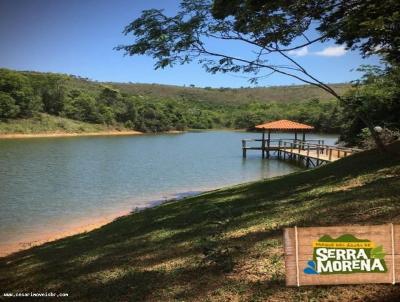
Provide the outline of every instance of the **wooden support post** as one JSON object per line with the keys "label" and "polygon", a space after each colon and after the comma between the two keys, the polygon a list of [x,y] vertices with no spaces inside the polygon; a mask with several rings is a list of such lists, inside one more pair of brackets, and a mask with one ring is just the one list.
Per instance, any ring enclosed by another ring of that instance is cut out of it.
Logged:
{"label": "wooden support post", "polygon": [[262,147],[261,145],[262,153],[262,158],[265,158],[265,129],[263,129],[262,136]]}
{"label": "wooden support post", "polygon": [[286,157],[286,142],[284,142],[283,158],[285,161]]}
{"label": "wooden support post", "polygon": [[246,158],[246,150],[247,152],[246,145],[246,140],[242,140],[242,146],[243,158]]}
{"label": "wooden support post", "polygon": [[270,136],[271,132],[269,129],[268,134],[267,149],[268,149],[267,154],[267,158],[271,157],[270,156]]}
{"label": "wooden support post", "polygon": [[329,161],[333,160],[332,159],[332,149],[329,149]]}
{"label": "wooden support post", "polygon": [[278,160],[281,156],[281,140],[279,140],[278,145]]}

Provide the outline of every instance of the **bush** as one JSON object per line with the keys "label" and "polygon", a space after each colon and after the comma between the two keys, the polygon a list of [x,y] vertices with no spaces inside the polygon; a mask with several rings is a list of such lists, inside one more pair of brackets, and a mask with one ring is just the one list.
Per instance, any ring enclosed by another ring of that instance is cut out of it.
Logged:
{"label": "bush", "polygon": [[14,118],[18,116],[20,109],[13,98],[9,95],[5,93],[0,91],[0,119]]}

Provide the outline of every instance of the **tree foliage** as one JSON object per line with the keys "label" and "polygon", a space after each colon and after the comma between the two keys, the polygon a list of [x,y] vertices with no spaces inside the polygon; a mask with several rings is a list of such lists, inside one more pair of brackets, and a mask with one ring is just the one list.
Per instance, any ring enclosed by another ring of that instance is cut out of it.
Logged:
{"label": "tree foliage", "polygon": [[[27,117],[40,113],[45,113],[91,123],[97,123],[109,125],[120,125],[137,130],[147,132],[158,132],[171,130],[225,128],[251,128],[261,122],[284,118],[315,125],[318,131],[333,132],[339,131],[340,125],[339,113],[340,109],[335,101],[306,100],[299,102],[285,102],[271,101],[267,103],[254,100],[249,103],[232,103],[226,100],[212,102],[201,100],[201,95],[182,95],[178,94],[173,97],[142,96],[137,94],[122,92],[112,85],[105,85],[84,80],[77,80],[72,77],[58,74],[19,72],[8,70],[0,70],[0,119],[4,120]],[[21,106],[21,91],[29,96]],[[35,108],[28,112],[20,109],[26,107]]]}
{"label": "tree foliage", "polygon": [[[127,45],[121,45],[116,48],[124,51],[129,55],[149,55],[155,59],[155,68],[162,68],[176,64],[184,64],[198,59],[209,73],[225,72],[252,74],[251,80],[256,81],[261,78],[276,73],[286,75],[306,83],[320,87],[334,96],[339,97],[332,88],[311,74],[290,55],[290,51],[318,42],[333,39],[340,44],[344,43],[349,47],[360,50],[363,55],[375,53],[385,54],[388,59],[398,62],[400,45],[399,27],[400,15],[400,4],[393,0],[386,2],[352,0],[348,1],[331,0],[327,1],[309,0],[279,1],[239,0],[230,1],[226,0],[182,0],[178,13],[173,16],[166,16],[162,10],[152,9],[143,11],[141,16],[128,25],[123,32],[127,35],[133,33],[134,43]],[[248,56],[232,52],[229,43],[239,43],[248,47]],[[273,64],[270,60],[272,54],[277,54],[286,59],[287,64]],[[213,48],[213,39],[225,41],[226,48],[222,51]],[[311,39],[307,36],[312,28],[319,34]],[[392,4],[392,10],[387,9]]]}
{"label": "tree foliage", "polygon": [[320,35],[312,40],[305,41],[304,45],[311,44],[316,40],[322,41],[333,38],[338,44],[345,44],[348,48],[359,49],[363,56],[379,53],[385,56],[387,60],[395,64],[400,64],[400,2],[396,0],[379,1],[373,0],[350,0],[346,1],[338,0],[321,1],[317,0],[273,1],[263,1],[253,0],[247,1],[233,0],[214,0],[212,8],[213,17],[222,20],[233,18],[232,27],[242,34],[252,33],[251,38],[259,45],[272,47],[275,42],[287,46],[297,41],[295,39],[304,35],[308,29],[314,28]]}
{"label": "tree foliage", "polygon": [[364,72],[364,77],[355,83],[354,87],[343,99],[342,104],[344,114],[343,119],[344,124],[342,136],[343,140],[354,144],[360,142],[360,134],[363,134],[362,129],[366,126],[358,119],[359,114],[368,114],[372,124],[393,130],[400,129],[400,120],[399,116],[400,108],[400,67],[394,67],[384,70],[375,66],[364,66],[359,69]]}

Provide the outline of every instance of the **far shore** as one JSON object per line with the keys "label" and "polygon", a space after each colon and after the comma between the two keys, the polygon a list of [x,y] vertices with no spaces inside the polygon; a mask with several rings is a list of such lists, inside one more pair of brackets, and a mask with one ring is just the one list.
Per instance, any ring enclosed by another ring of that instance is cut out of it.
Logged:
{"label": "far shore", "polygon": [[4,134],[0,133],[0,139],[27,138],[35,138],[58,137],[66,137],[89,136],[119,136],[140,135],[145,133],[137,131],[131,130],[118,131],[116,130],[109,130],[111,131],[88,132],[78,132],[74,133],[62,132],[55,132],[33,133],[10,133]]}
{"label": "far shore", "polygon": [[[58,132],[60,131],[52,132],[25,133],[0,133],[0,139],[4,139],[27,138],[47,138],[68,137],[74,137],[97,136],[128,136],[135,135],[152,134],[133,130],[124,130],[120,131],[116,130],[108,130],[110,131],[86,132]],[[158,134],[181,134],[187,131],[171,130],[169,131],[157,133]]]}
{"label": "far shore", "polygon": [[125,131],[109,130],[111,131],[88,132],[78,132],[74,133],[62,132],[55,132],[33,133],[18,133],[0,134],[0,139],[15,138],[36,138],[57,137],[66,137],[89,136],[120,136],[139,135],[144,134],[143,132],[135,131],[134,130],[130,131]]}

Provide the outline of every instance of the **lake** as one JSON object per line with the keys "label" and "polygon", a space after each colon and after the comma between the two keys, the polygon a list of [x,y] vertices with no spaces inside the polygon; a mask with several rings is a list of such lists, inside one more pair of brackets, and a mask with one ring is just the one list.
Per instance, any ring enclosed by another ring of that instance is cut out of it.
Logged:
{"label": "lake", "polygon": [[[0,251],[4,254],[33,243],[78,232],[98,226],[135,209],[153,205],[163,200],[184,196],[221,187],[290,173],[302,168],[279,160],[262,160],[260,152],[249,152],[246,159],[242,159],[241,138],[259,138],[261,134],[231,131],[206,131],[174,134],[127,136],[18,139],[0,140]],[[325,144],[334,144],[338,135],[326,135],[310,134],[306,138],[325,139]],[[276,134],[270,138],[282,137],[293,138],[291,134]]]}

